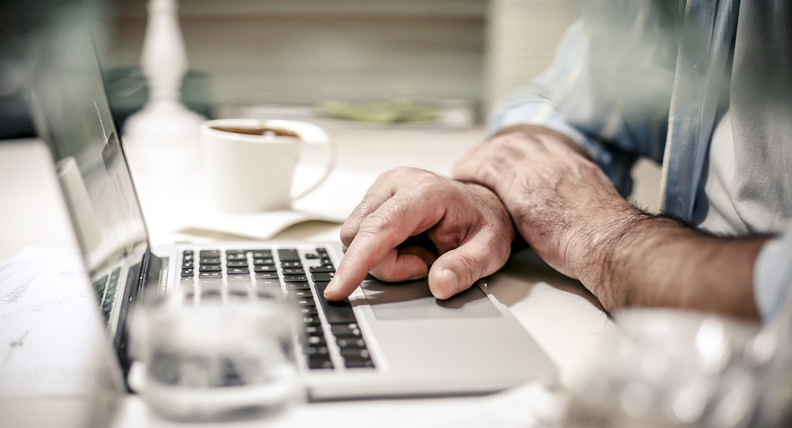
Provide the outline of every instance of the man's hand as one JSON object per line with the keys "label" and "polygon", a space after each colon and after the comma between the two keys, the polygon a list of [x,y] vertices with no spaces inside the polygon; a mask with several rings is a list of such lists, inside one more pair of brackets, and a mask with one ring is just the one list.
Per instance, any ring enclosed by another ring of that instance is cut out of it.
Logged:
{"label": "man's hand", "polygon": [[599,266],[602,262],[599,252],[605,251],[613,232],[644,216],[620,195],[598,166],[589,160],[575,142],[567,137],[548,129],[534,126],[521,126],[505,130],[471,152],[453,168],[455,178],[485,185],[497,193],[511,215],[518,230],[529,245],[549,264],[566,275],[591,283],[599,282]]}
{"label": "man's hand", "polygon": [[740,316],[757,317],[757,312],[753,297],[752,282],[753,263],[766,238],[720,238],[694,229],[676,220],[643,213],[621,197],[602,171],[588,159],[576,143],[564,136],[546,128],[525,125],[505,130],[467,155],[454,169],[455,179],[483,184],[496,192],[510,213],[519,232],[530,246],[549,264],[561,272],[579,280],[610,310],[629,305],[684,307],[718,311]]}
{"label": "man's hand", "polygon": [[505,264],[516,232],[508,213],[496,195],[490,190],[478,184],[460,182],[438,176],[430,172],[409,168],[398,168],[380,176],[369,190],[361,204],[356,208],[342,227],[341,238],[345,255],[325,293],[327,299],[336,300],[349,296],[370,271],[376,277],[385,281],[402,281],[428,277],[430,291],[438,298],[445,299],[470,287],[476,280],[493,273]]}

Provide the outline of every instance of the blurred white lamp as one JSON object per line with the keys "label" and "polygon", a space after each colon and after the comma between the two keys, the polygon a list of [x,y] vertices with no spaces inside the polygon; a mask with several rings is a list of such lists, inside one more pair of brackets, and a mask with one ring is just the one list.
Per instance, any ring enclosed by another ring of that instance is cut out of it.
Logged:
{"label": "blurred white lamp", "polygon": [[161,140],[163,144],[173,143],[177,140],[191,139],[197,143],[198,124],[204,119],[199,115],[190,111],[179,101],[182,80],[188,68],[188,64],[185,46],[178,22],[178,6],[176,0],[150,0],[148,4],[148,23],[145,35],[142,56],[142,68],[149,87],[149,100],[142,110],[130,117],[125,123],[124,130],[126,139],[134,144],[147,140]]}
{"label": "blurred white lamp", "polygon": [[129,118],[124,125],[124,146],[133,176],[148,223],[150,233],[156,238],[159,230],[172,230],[171,222],[179,218],[182,214],[199,208],[202,202],[200,192],[204,185],[203,160],[198,130],[203,117],[187,109],[180,101],[181,84],[188,67],[184,41],[179,27],[177,0],[148,0],[148,23],[145,35],[142,56],[142,68],[149,85],[149,99],[143,109]]}

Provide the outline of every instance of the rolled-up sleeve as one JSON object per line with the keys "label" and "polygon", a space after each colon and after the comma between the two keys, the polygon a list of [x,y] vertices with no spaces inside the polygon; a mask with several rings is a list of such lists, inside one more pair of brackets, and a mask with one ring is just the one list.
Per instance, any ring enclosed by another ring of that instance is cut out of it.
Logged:
{"label": "rolled-up sleeve", "polygon": [[670,99],[672,91],[676,44],[668,30],[669,12],[658,11],[654,4],[659,2],[633,1],[594,2],[584,16],[567,30],[558,48],[552,65],[529,84],[514,91],[511,96],[498,105],[490,121],[490,131],[494,133],[506,127],[518,124],[536,124],[545,126],[567,135],[581,145],[589,155],[604,171],[623,195],[629,195],[632,185],[630,171],[638,156],[647,156],[661,163],[664,149]]}
{"label": "rolled-up sleeve", "polygon": [[[761,250],[757,257],[754,267],[754,296],[763,321],[768,322],[777,316],[785,306],[792,306],[792,296],[788,293],[790,285],[792,285],[792,224],[790,224],[782,235],[768,242]],[[792,307],[785,308],[792,311]]]}

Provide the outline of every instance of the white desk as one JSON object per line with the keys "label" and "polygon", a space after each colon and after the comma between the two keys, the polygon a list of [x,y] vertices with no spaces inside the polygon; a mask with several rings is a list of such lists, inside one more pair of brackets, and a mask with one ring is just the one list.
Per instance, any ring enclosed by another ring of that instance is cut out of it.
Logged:
{"label": "white desk", "polygon": [[[512,259],[503,270],[488,280],[489,287],[499,300],[509,306],[526,329],[534,336],[558,367],[562,387],[593,351],[603,333],[612,324],[592,296],[578,283],[555,273],[530,253],[521,253]],[[0,142],[0,197],[3,202],[0,217],[2,236],[0,240],[0,259],[5,260],[27,246],[60,247],[75,244],[46,148],[38,141]],[[482,130],[396,130],[376,127],[351,129],[336,125],[325,125],[339,146],[339,168],[356,168],[374,175],[398,165],[410,165],[446,173],[460,156],[484,137]],[[493,397],[451,397],[426,399],[380,400],[308,404],[278,418],[261,421],[253,424],[260,426],[297,427],[320,421],[344,427],[393,426],[437,426],[453,420],[453,416]],[[4,421],[2,426],[68,425],[70,410],[84,401],[82,397],[59,397],[55,398],[0,398],[0,413]],[[310,225],[294,227],[277,237],[324,240],[337,238],[338,225]],[[137,397],[129,397],[118,427],[152,425],[144,407]],[[153,241],[163,242],[171,236],[156,236]]]}

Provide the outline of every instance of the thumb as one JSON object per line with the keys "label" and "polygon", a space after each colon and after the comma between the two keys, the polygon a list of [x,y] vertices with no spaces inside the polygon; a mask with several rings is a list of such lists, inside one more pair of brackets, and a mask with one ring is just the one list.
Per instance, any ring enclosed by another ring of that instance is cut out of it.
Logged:
{"label": "thumb", "polygon": [[440,299],[446,299],[467,289],[478,280],[483,277],[492,274],[504,264],[508,255],[508,251],[494,251],[486,246],[479,243],[474,239],[453,250],[448,251],[442,255],[432,264],[428,277],[428,282],[430,290],[434,296]]}

